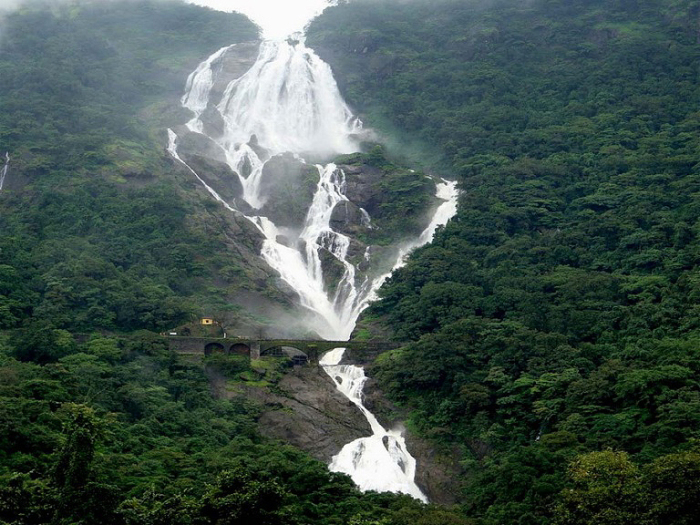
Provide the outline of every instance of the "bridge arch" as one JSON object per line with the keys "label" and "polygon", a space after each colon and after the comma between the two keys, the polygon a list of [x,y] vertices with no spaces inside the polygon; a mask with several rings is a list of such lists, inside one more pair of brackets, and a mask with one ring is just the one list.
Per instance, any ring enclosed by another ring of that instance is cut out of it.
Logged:
{"label": "bridge arch", "polygon": [[225,351],[224,347],[222,344],[215,342],[211,342],[206,344],[204,348],[204,352],[205,356],[218,353],[224,353]]}
{"label": "bridge arch", "polygon": [[290,362],[301,364],[303,362],[318,364],[319,359],[326,351],[338,347],[346,347],[345,359],[349,362],[360,364],[371,363],[378,355],[387,350],[397,348],[406,343],[376,340],[369,341],[296,340],[292,339],[260,339],[244,337],[226,338],[220,338],[190,337],[181,335],[173,336],[163,335],[167,339],[169,348],[173,351],[182,354],[203,354],[207,356],[218,353],[239,355],[243,355],[252,360],[256,360],[263,356],[286,356]]}
{"label": "bridge arch", "polygon": [[251,352],[250,346],[244,343],[233,343],[230,347],[227,353],[230,354],[235,354],[239,355],[250,356]]}
{"label": "bridge arch", "polygon": [[261,357],[286,357],[295,365],[304,365],[309,362],[309,358],[307,354],[298,348],[289,346],[272,346],[267,348],[261,352]]}
{"label": "bridge arch", "polygon": [[284,357],[283,346],[272,346],[261,351],[261,357]]}

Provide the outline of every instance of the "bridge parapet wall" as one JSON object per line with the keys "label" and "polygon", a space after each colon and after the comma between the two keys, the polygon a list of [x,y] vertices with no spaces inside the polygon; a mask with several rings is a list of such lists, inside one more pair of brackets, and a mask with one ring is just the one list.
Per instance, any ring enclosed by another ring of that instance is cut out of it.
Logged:
{"label": "bridge parapet wall", "polygon": [[369,342],[361,345],[347,347],[344,356],[344,361],[360,365],[364,365],[372,362],[376,359],[378,355],[388,350],[400,347],[400,343],[390,342]]}
{"label": "bridge parapet wall", "polygon": [[171,351],[184,354],[204,354],[204,347],[214,339],[183,337],[168,337],[168,344]]}
{"label": "bridge parapet wall", "polygon": [[262,339],[232,338],[204,338],[180,336],[171,336],[167,338],[170,350],[183,354],[190,354],[207,355],[211,353],[232,353],[249,355],[252,360],[257,360],[268,351],[281,347],[289,347],[297,349],[307,355],[310,364],[318,365],[320,357],[327,351],[340,347],[347,348],[343,361],[358,364],[366,364],[371,362],[381,353],[389,349],[396,348],[401,344],[393,342],[336,341],[320,340]]}

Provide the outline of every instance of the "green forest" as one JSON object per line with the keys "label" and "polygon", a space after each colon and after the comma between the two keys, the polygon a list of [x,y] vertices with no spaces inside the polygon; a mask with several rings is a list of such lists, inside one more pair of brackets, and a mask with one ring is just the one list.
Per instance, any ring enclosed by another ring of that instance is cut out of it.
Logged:
{"label": "green forest", "polygon": [[[288,300],[275,286],[274,277],[246,259],[260,252],[259,240],[175,168],[165,151],[165,129],[183,115],[177,105],[187,76],[203,58],[225,45],[257,39],[257,28],[244,18],[173,1],[126,0],[30,2],[0,18],[0,153],[11,155],[9,175],[0,197],[0,525],[165,525],[232,524],[465,525],[651,525],[696,523],[700,507],[700,6],[699,0],[432,0],[351,0],[329,9],[309,26],[307,42],[332,68],[345,99],[387,146],[366,155],[384,167],[409,164],[460,183],[458,215],[391,277],[358,325],[365,338],[387,334],[405,345],[381,354],[368,372],[407,419],[406,426],[456,463],[456,505],[425,505],[405,495],[361,493],[350,480],[303,452],[259,433],[260,406],[243,396],[213,397],[210,379],[219,374],[234,382],[264,375],[270,390],[286,371],[279,362],[263,373],[238,356],[191,361],[171,353],[158,333],[196,318],[227,294],[254,293],[281,304]],[[389,188],[414,205],[413,188]],[[388,230],[402,224],[386,204]],[[255,324],[255,316],[234,308],[232,315]]]}
{"label": "green forest", "polygon": [[584,524],[695,523],[700,505],[700,466],[697,439],[700,435],[700,352],[698,296],[700,249],[698,210],[700,183],[700,4],[695,1],[453,2],[366,2],[359,0],[329,11],[310,30],[310,43],[331,64],[350,103],[366,114],[366,122],[399,139],[411,138],[429,168],[459,181],[462,191],[458,215],[380,291],[382,299],[365,315],[364,327],[388,326],[399,340],[413,343],[382,355],[372,370],[384,389],[409,412],[412,427],[458,457],[462,472],[462,512],[482,524],[549,523]]}
{"label": "green forest", "polygon": [[125,333],[140,329],[162,331],[196,315],[223,294],[212,286],[210,275],[222,276],[231,294],[240,289],[253,289],[272,296],[280,295],[256,268],[245,266],[226,256],[235,234],[238,251],[248,256],[258,252],[258,243],[247,224],[227,218],[207,196],[196,194],[195,183],[180,176],[165,152],[166,126],[179,116],[178,101],[188,74],[207,55],[225,45],[257,38],[257,28],[241,15],[228,15],[185,4],[133,0],[118,3],[90,2],[65,3],[51,9],[42,3],[30,4],[3,17],[0,53],[0,149],[10,154],[10,169],[1,197],[0,329],[33,329],[33,323],[45,328],[85,332],[101,329]]}

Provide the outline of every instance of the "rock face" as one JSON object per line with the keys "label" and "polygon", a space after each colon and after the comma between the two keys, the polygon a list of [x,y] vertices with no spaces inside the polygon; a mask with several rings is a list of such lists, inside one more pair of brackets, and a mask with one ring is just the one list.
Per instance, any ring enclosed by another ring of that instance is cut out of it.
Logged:
{"label": "rock face", "polygon": [[453,505],[459,500],[459,487],[454,484],[460,466],[453,462],[452,458],[458,454],[449,454],[436,448],[432,443],[407,429],[403,425],[403,420],[407,417],[397,407],[386,398],[379,388],[377,382],[370,377],[365,384],[363,391],[364,395],[364,404],[378,419],[385,428],[401,429],[405,437],[407,447],[416,460],[417,464],[415,481],[428,497],[431,502],[444,505]]}
{"label": "rock face", "polygon": [[190,132],[185,126],[181,126],[175,130],[179,137],[178,152],[185,160],[195,155],[203,156],[212,161],[218,163],[225,163],[225,153],[221,148],[207,137],[201,134]]}
{"label": "rock face", "polygon": [[183,156],[183,158],[194,171],[225,200],[230,203],[240,199],[242,195],[243,191],[242,185],[238,176],[227,164],[199,155]]}
{"label": "rock face", "polygon": [[261,210],[262,214],[268,217],[277,224],[297,231],[303,228],[307,211],[311,203],[319,178],[318,168],[303,163],[291,154],[282,154],[271,158],[264,166],[261,181],[261,193],[268,196],[267,201]]}
{"label": "rock face", "polygon": [[344,171],[346,175],[346,189],[345,194],[349,200],[358,206],[364,208],[371,216],[375,214],[377,206],[381,203],[381,189],[379,186],[384,172],[379,168],[364,164],[342,165],[337,166]]}
{"label": "rock face", "polygon": [[292,368],[280,381],[274,393],[265,388],[240,384],[240,393],[224,392],[224,396],[229,397],[242,394],[260,403],[263,411],[258,423],[260,432],[264,435],[301,448],[325,463],[329,463],[333,455],[337,454],[345,444],[357,438],[370,435],[371,431],[368,423],[357,407],[337,391],[332,381],[321,368],[313,366]]}
{"label": "rock face", "polygon": [[342,201],[336,205],[332,212],[330,226],[336,231],[349,235],[354,235],[362,231],[368,227],[369,223],[363,214],[360,207],[350,201]]}
{"label": "rock face", "polygon": [[461,455],[459,453],[449,454],[438,450],[428,441],[405,429],[404,433],[408,450],[409,449],[417,461],[417,468],[415,481],[428,497],[431,503],[450,506],[456,504],[460,498],[460,487],[455,482],[460,466],[454,463],[453,458]]}

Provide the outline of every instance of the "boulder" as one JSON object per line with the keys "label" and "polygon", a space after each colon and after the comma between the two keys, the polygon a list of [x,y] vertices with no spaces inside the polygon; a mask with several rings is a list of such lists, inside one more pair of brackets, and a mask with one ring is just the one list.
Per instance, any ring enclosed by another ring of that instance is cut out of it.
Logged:
{"label": "boulder", "polygon": [[335,231],[343,233],[347,235],[355,235],[359,232],[368,229],[368,223],[362,212],[361,207],[350,201],[340,201],[334,208],[332,212],[330,223],[331,228]]}
{"label": "boulder", "polygon": [[269,217],[279,227],[285,227],[298,230],[303,228],[307,211],[311,203],[319,178],[318,171],[315,166],[309,166],[290,154],[282,154],[271,158],[264,166],[261,181],[261,193],[269,197],[261,210],[261,214]]}

